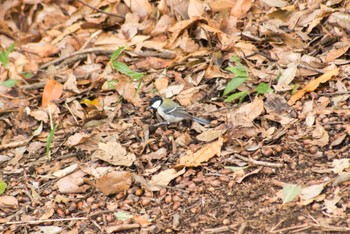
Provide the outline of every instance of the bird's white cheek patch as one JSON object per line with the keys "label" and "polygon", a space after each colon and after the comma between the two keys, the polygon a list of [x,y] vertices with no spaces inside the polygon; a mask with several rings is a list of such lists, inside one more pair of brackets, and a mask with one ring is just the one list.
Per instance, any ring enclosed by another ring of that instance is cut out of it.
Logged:
{"label": "bird's white cheek patch", "polygon": [[152,108],[157,109],[158,109],[158,108],[161,104],[161,100],[158,100],[154,102],[151,106]]}

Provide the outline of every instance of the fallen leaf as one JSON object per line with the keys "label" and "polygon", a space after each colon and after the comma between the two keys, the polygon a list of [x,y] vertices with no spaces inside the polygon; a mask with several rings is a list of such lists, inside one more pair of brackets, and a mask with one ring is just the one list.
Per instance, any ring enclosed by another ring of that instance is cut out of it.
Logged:
{"label": "fallen leaf", "polygon": [[312,132],[312,136],[314,140],[310,142],[310,143],[314,145],[321,146],[321,147],[327,145],[329,142],[329,136],[327,132],[321,124],[317,121],[316,122],[316,127],[314,131]]}
{"label": "fallen leaf", "polygon": [[250,0],[239,0],[235,1],[233,6],[230,12],[230,15],[235,17],[240,18],[244,16],[246,16],[247,12],[248,12],[252,5],[252,1]]}
{"label": "fallen leaf", "polygon": [[332,171],[338,174],[342,173],[344,170],[349,168],[350,166],[350,159],[344,158],[342,159],[334,159],[332,163],[332,167],[333,167]]}
{"label": "fallen leaf", "polygon": [[87,185],[83,185],[84,183],[84,179],[83,177],[87,174],[81,170],[79,170],[67,176],[62,178],[56,182],[56,186],[58,187],[60,193],[67,194],[84,193],[85,191],[91,187]]}
{"label": "fallen leaf", "polygon": [[136,106],[142,106],[143,102],[138,93],[137,93],[133,83],[129,78],[123,75],[119,75],[118,77],[118,81],[115,85],[115,88],[122,97],[129,102]]}
{"label": "fallen leaf", "polygon": [[333,193],[333,199],[327,200],[329,199],[324,200],[324,206],[326,213],[338,216],[339,217],[345,217],[346,213],[345,214],[346,206],[347,205],[339,205],[339,207],[337,206],[338,202],[342,199],[340,195],[339,197],[340,188],[338,186]]}
{"label": "fallen leaf", "polygon": [[280,95],[272,93],[267,93],[269,94],[265,94],[266,98],[264,105],[265,108],[267,113],[275,113],[280,114],[289,110],[290,108],[290,107],[284,97]]}
{"label": "fallen leaf", "polygon": [[350,42],[348,41],[344,41],[346,42],[338,42],[334,44],[333,43],[333,48],[330,50],[325,59],[325,63],[328,63],[333,61],[338,58],[344,54],[348,51],[350,47]]}
{"label": "fallen leaf", "polygon": [[236,127],[240,126],[245,127],[252,127],[253,125],[253,120],[256,118],[263,112],[264,108],[264,104],[262,100],[263,99],[256,97],[252,103],[250,103],[242,105],[235,110],[228,113],[228,121],[231,126]]}
{"label": "fallen leaf", "polygon": [[116,142],[112,142],[102,143],[98,143],[99,149],[94,152],[92,156],[92,158],[97,158],[104,161],[116,166],[131,166],[136,159],[136,158],[135,154],[126,151],[126,150],[120,143]]}
{"label": "fallen leaf", "polygon": [[132,175],[130,172],[122,171],[111,171],[113,172],[108,172],[105,174],[96,179],[96,188],[100,190],[103,194],[107,196],[108,195],[123,192],[129,189],[132,183]]}
{"label": "fallen leaf", "polygon": [[12,196],[0,196],[0,209],[6,210],[9,209],[13,210],[18,208],[18,202],[16,198]]}
{"label": "fallen leaf", "polygon": [[171,180],[172,180],[185,173],[185,168],[181,169],[183,170],[178,171],[174,169],[168,169],[159,173],[159,174],[152,176],[151,181],[150,179],[149,185],[152,191],[158,191],[162,188],[163,188],[169,184]]}
{"label": "fallen leaf", "polygon": [[214,129],[210,129],[196,136],[197,140],[202,141],[209,142],[214,140],[222,136],[227,130],[227,129],[218,130]]}
{"label": "fallen leaf", "polygon": [[300,198],[304,200],[309,200],[319,195],[323,190],[325,185],[322,183],[323,184],[318,184],[303,188],[301,191]]}
{"label": "fallen leaf", "polygon": [[46,108],[48,106],[51,101],[55,101],[59,99],[62,94],[63,90],[63,88],[62,84],[61,84],[55,80],[49,80],[45,85],[42,96],[42,107]]}
{"label": "fallen leaf", "polygon": [[49,234],[58,234],[62,232],[63,230],[63,228],[61,227],[49,225],[45,226],[38,226],[38,227],[40,231],[40,233]]}
{"label": "fallen leaf", "polygon": [[285,204],[292,201],[293,200],[300,194],[302,190],[300,185],[296,184],[286,184],[283,186],[282,195],[283,204]]}
{"label": "fallen leaf", "polygon": [[91,134],[83,133],[75,133],[75,134],[70,136],[67,140],[65,144],[66,146],[71,147],[87,142],[92,136]]}
{"label": "fallen leaf", "polygon": [[293,80],[295,77],[297,70],[297,63],[294,62],[289,64],[288,65],[287,69],[283,71],[278,81],[277,85],[275,85],[273,86],[276,91],[285,91],[290,90],[294,87],[289,85]]}
{"label": "fallen leaf", "polygon": [[288,102],[289,105],[293,105],[296,101],[303,97],[303,95],[307,92],[311,92],[315,90],[321,83],[324,83],[331,79],[333,76],[337,76],[339,72],[339,68],[335,68],[327,72],[316,79],[309,82],[303,89],[298,91],[293,95],[291,97],[289,101]]}
{"label": "fallen leaf", "polygon": [[78,167],[78,165],[77,164],[73,164],[61,170],[59,170],[53,173],[53,175],[59,178],[61,178],[71,173],[77,169]]}
{"label": "fallen leaf", "polygon": [[221,151],[221,148],[223,144],[223,138],[220,137],[217,141],[210,143],[207,144],[201,148],[201,149],[194,153],[191,152],[184,156],[179,159],[179,163],[175,166],[178,167],[195,167],[200,166],[203,162],[207,162],[208,160],[216,155],[219,156]]}
{"label": "fallen leaf", "polygon": [[48,121],[48,116],[47,112],[46,112],[42,110],[34,110],[30,112],[30,116],[34,117],[35,119],[39,121],[43,121],[45,123],[49,122]]}

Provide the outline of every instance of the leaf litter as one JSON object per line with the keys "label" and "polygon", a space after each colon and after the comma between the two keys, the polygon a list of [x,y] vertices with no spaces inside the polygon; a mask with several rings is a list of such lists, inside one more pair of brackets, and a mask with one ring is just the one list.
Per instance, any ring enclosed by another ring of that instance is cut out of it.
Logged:
{"label": "leaf litter", "polygon": [[[91,232],[197,233],[240,232],[244,233],[298,232],[300,227],[308,231],[350,231],[347,210],[349,171],[349,80],[348,37],[350,4],[346,1],[329,1],[324,4],[308,1],[262,1],[258,2],[217,0],[201,1],[107,1],[101,0],[87,1],[80,0],[72,2],[60,1],[5,1],[0,12],[0,180],[4,184],[0,202],[0,232]],[[156,127],[157,120],[147,108],[150,98],[157,94],[175,100],[196,116],[209,119],[212,125],[204,127],[196,123],[182,123]],[[231,59],[238,55],[246,79],[240,80],[233,71]],[[224,89],[241,98],[242,103],[224,101]],[[111,56],[115,50],[126,47],[116,60],[118,67],[113,66]],[[230,82],[235,85],[234,89],[226,88]],[[49,158],[45,149],[49,140]]]}

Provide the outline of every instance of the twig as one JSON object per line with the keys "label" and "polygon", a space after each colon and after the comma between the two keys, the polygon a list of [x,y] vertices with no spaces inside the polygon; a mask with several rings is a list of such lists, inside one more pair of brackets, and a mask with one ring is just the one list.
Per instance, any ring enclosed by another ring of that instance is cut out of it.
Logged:
{"label": "twig", "polygon": [[150,57],[157,57],[167,59],[174,59],[176,57],[176,53],[175,53],[171,51],[165,50],[163,51],[158,52],[154,51],[127,51],[127,53],[131,55],[134,54],[139,55],[137,56]]}
{"label": "twig", "polygon": [[247,226],[247,222],[246,221],[242,223],[237,233],[239,234],[243,234],[245,229]]}
{"label": "twig", "polygon": [[319,95],[324,96],[332,96],[339,95],[350,94],[350,91],[345,91],[343,92],[328,93],[322,93]]}
{"label": "twig", "polygon": [[90,53],[101,54],[111,54],[115,51],[114,50],[102,48],[90,48],[83,50],[74,52],[68,55],[64,56],[61,57],[44,64],[40,67],[40,69],[44,69],[50,66],[55,64],[60,63],[60,62],[76,56],[81,55],[87,56],[86,54]]}
{"label": "twig", "polygon": [[200,233],[202,234],[211,234],[218,233],[227,232],[231,231],[239,225],[237,224],[231,224],[233,225],[219,227],[215,228],[205,229]]}
{"label": "twig", "polygon": [[36,224],[50,222],[56,222],[69,221],[84,220],[88,220],[88,218],[86,217],[71,217],[73,218],[69,218],[53,219],[49,219],[37,220],[19,221],[12,221],[3,223],[6,225],[19,224]]}
{"label": "twig", "polygon": [[322,74],[325,72],[323,70],[314,68],[309,66],[305,64],[299,64],[298,67],[303,68],[307,70],[308,70],[314,71],[320,74]]}
{"label": "twig", "polygon": [[350,228],[346,227],[333,226],[325,225],[315,224],[311,224],[309,225],[316,228],[320,228],[322,230],[329,232],[350,232]]}
{"label": "twig", "polygon": [[283,164],[279,163],[275,163],[260,161],[250,158],[248,158],[244,156],[236,154],[235,155],[236,157],[242,160],[253,164],[256,165],[271,167],[275,167],[280,168],[278,167],[283,167]]}
{"label": "twig", "polygon": [[271,233],[287,233],[285,232],[289,231],[302,228],[310,228],[312,227],[308,224],[304,224],[302,225],[289,227],[281,229],[275,230],[270,230]]}
{"label": "twig", "polygon": [[113,232],[126,230],[139,228],[140,226],[141,225],[136,223],[134,224],[122,224],[113,226],[109,226],[106,228],[106,232],[109,233],[113,233]]}
{"label": "twig", "polygon": [[81,0],[76,0],[78,1],[84,5],[88,7],[101,13],[106,14],[110,16],[113,16],[118,17],[124,19],[125,17],[121,15],[107,12],[104,11],[94,7],[88,4]]}

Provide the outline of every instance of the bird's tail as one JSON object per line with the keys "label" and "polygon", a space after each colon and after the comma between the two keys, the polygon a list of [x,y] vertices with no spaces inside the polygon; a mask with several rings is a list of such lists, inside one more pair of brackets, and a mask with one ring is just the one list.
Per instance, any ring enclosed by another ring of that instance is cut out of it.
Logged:
{"label": "bird's tail", "polygon": [[210,121],[207,120],[202,118],[194,117],[193,115],[192,120],[199,123],[203,125],[207,125],[210,124]]}

